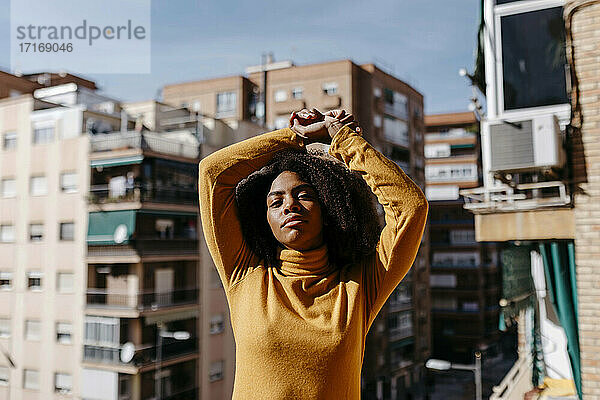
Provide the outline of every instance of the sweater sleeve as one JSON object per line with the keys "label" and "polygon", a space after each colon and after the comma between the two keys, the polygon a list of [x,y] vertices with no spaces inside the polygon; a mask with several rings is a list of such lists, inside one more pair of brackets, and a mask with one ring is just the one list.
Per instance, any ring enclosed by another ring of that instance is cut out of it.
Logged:
{"label": "sweater sleeve", "polygon": [[376,150],[364,139],[348,127],[344,127],[335,135],[329,153],[346,164],[349,169],[360,173],[383,207],[385,216],[385,226],[380,236],[374,256],[364,264],[364,280],[367,311],[367,328],[370,326],[387,299],[409,270],[416,256],[427,218],[428,204],[424,195],[418,186],[393,162]]}
{"label": "sweater sleeve", "polygon": [[209,250],[226,291],[234,284],[243,278],[247,272],[249,266],[255,265],[258,261],[243,238],[235,200],[235,188],[238,182],[268,163],[276,152],[288,148],[301,148],[303,144],[302,140],[290,128],[286,128],[257,136],[227,147],[213,153],[202,160],[199,165],[199,192],[200,212],[205,239]]}

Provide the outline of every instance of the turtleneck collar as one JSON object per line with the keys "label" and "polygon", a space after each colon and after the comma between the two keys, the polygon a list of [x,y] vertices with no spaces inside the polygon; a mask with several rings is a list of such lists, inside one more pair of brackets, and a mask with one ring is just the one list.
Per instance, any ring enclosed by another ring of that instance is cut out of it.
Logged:
{"label": "turtleneck collar", "polygon": [[305,251],[299,251],[288,249],[278,249],[278,257],[281,262],[280,270],[286,275],[299,276],[314,276],[316,275],[323,276],[328,274],[335,268],[329,264],[327,246],[325,245],[313,250]]}

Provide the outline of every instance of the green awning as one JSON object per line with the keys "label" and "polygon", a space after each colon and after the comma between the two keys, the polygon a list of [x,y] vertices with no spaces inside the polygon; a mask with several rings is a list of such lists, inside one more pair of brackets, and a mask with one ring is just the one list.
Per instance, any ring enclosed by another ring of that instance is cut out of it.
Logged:
{"label": "green awning", "polygon": [[564,330],[567,338],[567,350],[570,360],[571,368],[576,388],[580,399],[582,398],[581,374],[581,368],[578,326],[578,307],[576,279],[576,271],[574,241],[552,241],[539,244],[539,250],[542,256],[545,272],[546,284],[550,300]]}
{"label": "green awning", "polygon": [[134,156],[113,158],[97,160],[91,160],[90,167],[109,167],[125,165],[140,164],[143,160],[143,155],[136,155]]}
{"label": "green awning", "polygon": [[473,144],[453,144],[449,147],[451,147],[451,149],[461,149],[470,148],[474,148],[475,145]]}
{"label": "green awning", "polygon": [[131,236],[134,232],[135,228],[136,210],[123,210],[125,211],[93,212],[89,213],[87,241],[89,245],[101,245],[124,244],[128,243]]}
{"label": "green awning", "polygon": [[391,342],[390,345],[391,349],[397,349],[414,343],[414,337],[409,337],[397,341]]}

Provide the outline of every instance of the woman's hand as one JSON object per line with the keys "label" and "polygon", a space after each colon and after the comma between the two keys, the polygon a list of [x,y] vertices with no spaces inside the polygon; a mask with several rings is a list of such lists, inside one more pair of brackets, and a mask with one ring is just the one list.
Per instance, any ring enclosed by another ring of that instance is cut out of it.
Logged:
{"label": "woman's hand", "polygon": [[323,114],[314,107],[311,111],[304,109],[297,113],[293,112],[290,118],[290,127],[295,133],[311,142],[327,142],[335,136],[343,126],[348,126],[357,132],[361,131],[354,119],[353,115],[348,113],[344,110],[331,110]]}

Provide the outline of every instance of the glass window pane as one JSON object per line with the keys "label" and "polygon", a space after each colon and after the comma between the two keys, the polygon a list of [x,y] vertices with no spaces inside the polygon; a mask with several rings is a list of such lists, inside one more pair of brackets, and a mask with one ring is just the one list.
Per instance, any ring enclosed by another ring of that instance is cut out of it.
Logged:
{"label": "glass window pane", "polygon": [[10,336],[10,319],[6,318],[0,318],[0,338],[5,338]]}
{"label": "glass window pane", "polygon": [[13,132],[8,133],[4,134],[4,138],[3,149],[8,150],[16,148],[17,142],[17,134]]}
{"label": "glass window pane", "polygon": [[30,233],[29,237],[30,241],[41,241],[43,240],[44,228],[43,224],[30,224]]}
{"label": "glass window pane", "polygon": [[565,31],[562,6],[536,11],[501,17],[504,102],[504,109],[508,110],[568,103],[566,88],[566,80],[565,67],[566,63],[565,48]]}
{"label": "glass window pane", "polygon": [[37,196],[46,195],[47,193],[47,181],[45,176],[39,176],[35,177],[31,177],[30,186],[30,192],[32,196]]}
{"label": "glass window pane", "polygon": [[74,240],[74,223],[61,223],[60,226],[60,240],[67,240],[71,241]]}
{"label": "glass window pane", "polygon": [[6,242],[4,243],[14,242],[15,237],[14,226],[12,225],[1,225],[0,228],[0,242]]}
{"label": "glass window pane", "polygon": [[38,390],[39,388],[39,372],[36,370],[31,370],[25,369],[24,372],[24,379],[23,386],[25,389]]}
{"label": "glass window pane", "polygon": [[40,321],[31,320],[27,320],[25,323],[25,339],[28,340],[40,340],[40,333],[41,325]]}
{"label": "glass window pane", "polygon": [[77,192],[77,174],[75,173],[65,173],[61,174],[61,190],[66,193],[73,193]]}
{"label": "glass window pane", "polygon": [[15,197],[16,195],[16,180],[14,179],[3,179],[2,182],[2,197],[4,198],[8,198]]}
{"label": "glass window pane", "polygon": [[56,373],[55,376],[55,391],[62,393],[70,393],[72,388],[72,376],[69,374],[60,373]]}
{"label": "glass window pane", "polygon": [[50,126],[51,127],[45,127],[35,128],[34,130],[33,143],[36,144],[46,144],[52,142],[54,138],[54,127]]}

